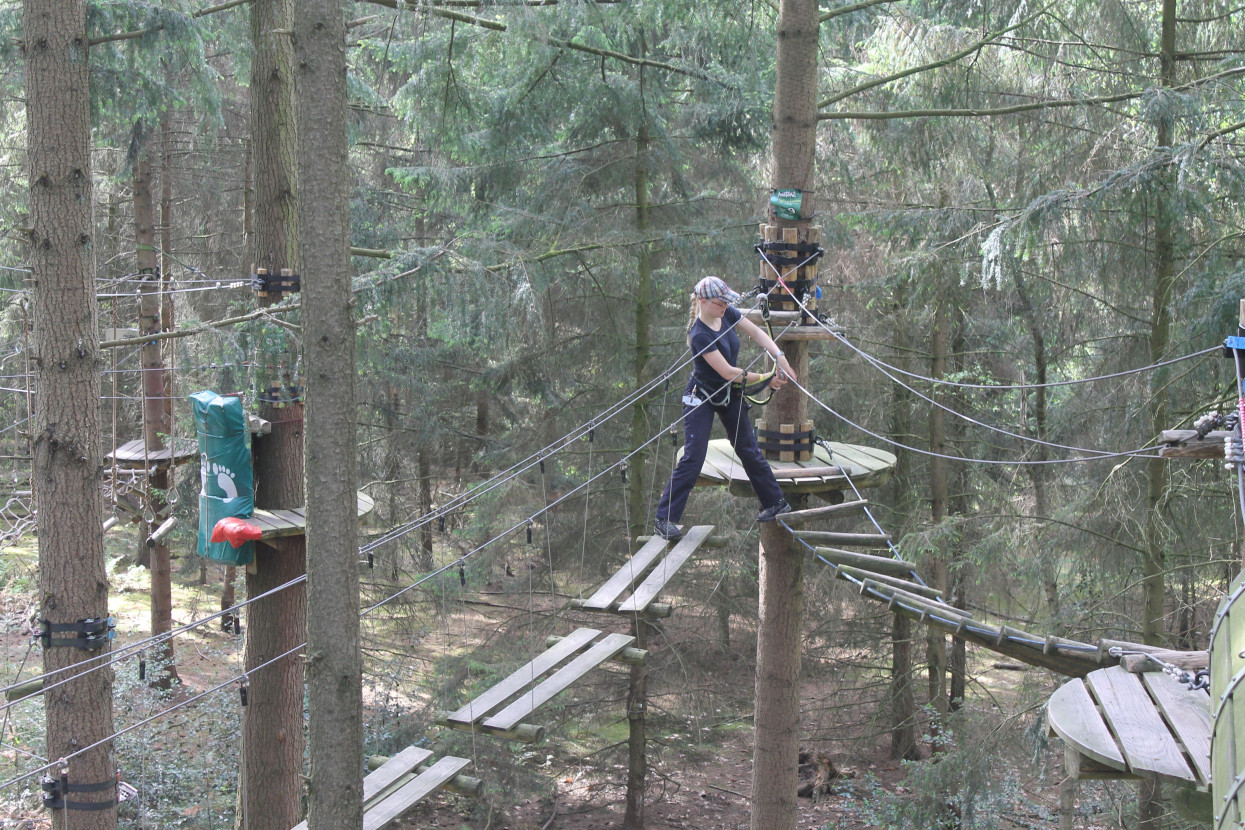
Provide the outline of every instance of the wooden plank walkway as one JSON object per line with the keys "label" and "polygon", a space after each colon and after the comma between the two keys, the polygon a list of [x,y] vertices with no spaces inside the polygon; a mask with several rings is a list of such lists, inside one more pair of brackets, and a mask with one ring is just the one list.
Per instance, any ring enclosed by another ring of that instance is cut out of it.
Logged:
{"label": "wooden plank walkway", "polygon": [[[474,731],[482,727],[486,730],[501,732],[512,730],[537,708],[567,688],[590,670],[617,655],[634,642],[635,638],[629,635],[610,634],[597,641],[602,631],[582,627],[564,638],[460,709],[444,718],[442,722],[451,728]],[[573,659],[541,681],[543,675],[573,655]],[[590,643],[590,648],[579,651]]]}
{"label": "wooden plank walkway", "polygon": [[[1138,777],[1165,780],[1206,789],[1210,784],[1210,728],[1209,697],[1204,690],[1191,690],[1168,675],[1156,672],[1136,675],[1116,665],[1089,673],[1083,683],[1076,678],[1058,689],[1048,701],[1047,716],[1049,729],[1063,739],[1074,754],[1067,767],[1071,777],[1118,778]],[[1079,755],[1109,769],[1077,763]],[[1081,776],[1078,772],[1083,766],[1091,771],[1090,776]]]}
{"label": "wooden plank walkway", "polygon": [[[434,754],[429,750],[410,746],[391,758],[363,779],[363,800],[364,804],[363,829],[368,830],[384,830],[435,790],[450,783],[470,762],[466,759],[449,756],[439,759],[422,771],[416,769]],[[307,830],[307,820],[295,826],[292,830]]]}
{"label": "wooden plank walkway", "polygon": [[[848,476],[857,487],[875,487],[885,483],[896,462],[895,455],[884,450],[864,446],[829,442],[833,455],[821,446],[815,447],[813,458],[806,461],[786,462],[769,462],[785,493],[812,493],[849,489]],[[697,482],[701,486],[716,486],[727,485],[733,495],[752,496],[753,492],[741,463],[735,455],[728,439],[715,439],[710,441],[706,459]],[[802,468],[841,467],[839,472],[805,478],[800,478]]]}

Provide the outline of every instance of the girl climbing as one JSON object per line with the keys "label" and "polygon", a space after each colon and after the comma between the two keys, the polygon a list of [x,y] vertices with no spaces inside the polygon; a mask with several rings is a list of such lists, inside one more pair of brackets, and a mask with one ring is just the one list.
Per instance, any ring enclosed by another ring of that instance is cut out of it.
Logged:
{"label": "girl climbing", "polygon": [[748,415],[742,388],[766,379],[763,373],[749,372],[736,366],[740,343],[738,332],[743,332],[777,360],[777,369],[768,385],[777,390],[796,377],[785,356],[769,335],[731,306],[741,297],[717,276],[706,276],[697,283],[692,293],[687,340],[694,356],[693,369],[683,396],[685,441],[683,456],[675,468],[656,509],[655,532],[667,540],[679,539],[683,532],[678,524],[707,453],[714,412],[717,414],[762,506],[756,521],[767,522],[790,510],[772,471],[758,447]]}

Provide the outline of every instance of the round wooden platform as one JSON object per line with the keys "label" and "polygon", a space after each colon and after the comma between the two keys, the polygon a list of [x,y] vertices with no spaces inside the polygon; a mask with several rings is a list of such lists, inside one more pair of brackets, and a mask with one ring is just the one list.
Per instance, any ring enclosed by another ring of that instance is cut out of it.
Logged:
{"label": "round wooden platform", "polygon": [[[880,486],[886,482],[896,462],[896,456],[889,452],[865,446],[829,442],[833,455],[820,445],[816,447],[813,460],[786,462],[770,461],[781,488],[788,494],[815,493],[851,489],[851,483],[862,488]],[[697,482],[697,486],[716,486],[729,485],[732,495],[749,496],[754,493],[743,468],[727,439],[710,440],[706,459]],[[800,471],[809,468],[824,468],[837,465],[842,471],[804,477]]]}
{"label": "round wooden platform", "polygon": [[148,465],[157,466],[167,466],[171,457],[176,465],[199,459],[200,453],[197,438],[176,438],[174,442],[176,453],[168,448],[147,450],[142,439],[129,441],[105,455],[105,463],[110,469],[115,458],[117,468],[124,470],[145,469]]}
{"label": "round wooden platform", "polygon": [[1090,672],[1083,681],[1076,677],[1056,690],[1047,703],[1047,720],[1051,731],[1063,739],[1071,753],[1066,755],[1069,773],[1073,778],[1114,779],[1154,778],[1205,789],[1210,785],[1210,752],[1211,724],[1209,698],[1205,690],[1192,690],[1162,672],[1131,673],[1119,665]]}

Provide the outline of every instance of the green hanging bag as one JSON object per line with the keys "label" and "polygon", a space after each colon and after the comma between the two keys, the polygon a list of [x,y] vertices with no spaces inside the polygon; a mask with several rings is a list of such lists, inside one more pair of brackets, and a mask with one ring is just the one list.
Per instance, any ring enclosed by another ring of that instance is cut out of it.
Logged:
{"label": "green hanging bag", "polygon": [[226,517],[249,518],[254,510],[253,474],[250,449],[248,445],[249,431],[240,398],[224,397],[210,391],[203,391],[190,396],[200,452],[201,476],[200,508],[197,551],[199,556],[228,565],[247,565],[254,558],[254,542],[248,541],[236,548],[229,542],[211,543],[210,539],[216,523]]}

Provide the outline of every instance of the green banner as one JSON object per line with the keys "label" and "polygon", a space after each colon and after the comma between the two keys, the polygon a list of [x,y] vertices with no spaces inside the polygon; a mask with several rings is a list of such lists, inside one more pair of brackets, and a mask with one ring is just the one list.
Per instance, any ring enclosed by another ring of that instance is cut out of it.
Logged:
{"label": "green banner", "polygon": [[248,445],[249,431],[240,399],[233,397],[222,397],[211,391],[203,391],[190,396],[200,452],[201,476],[200,510],[197,553],[202,557],[230,565],[245,565],[253,560],[255,543],[248,541],[236,549],[227,542],[212,543],[210,538],[217,521],[227,517],[250,518],[254,509],[253,476],[250,449]]}

